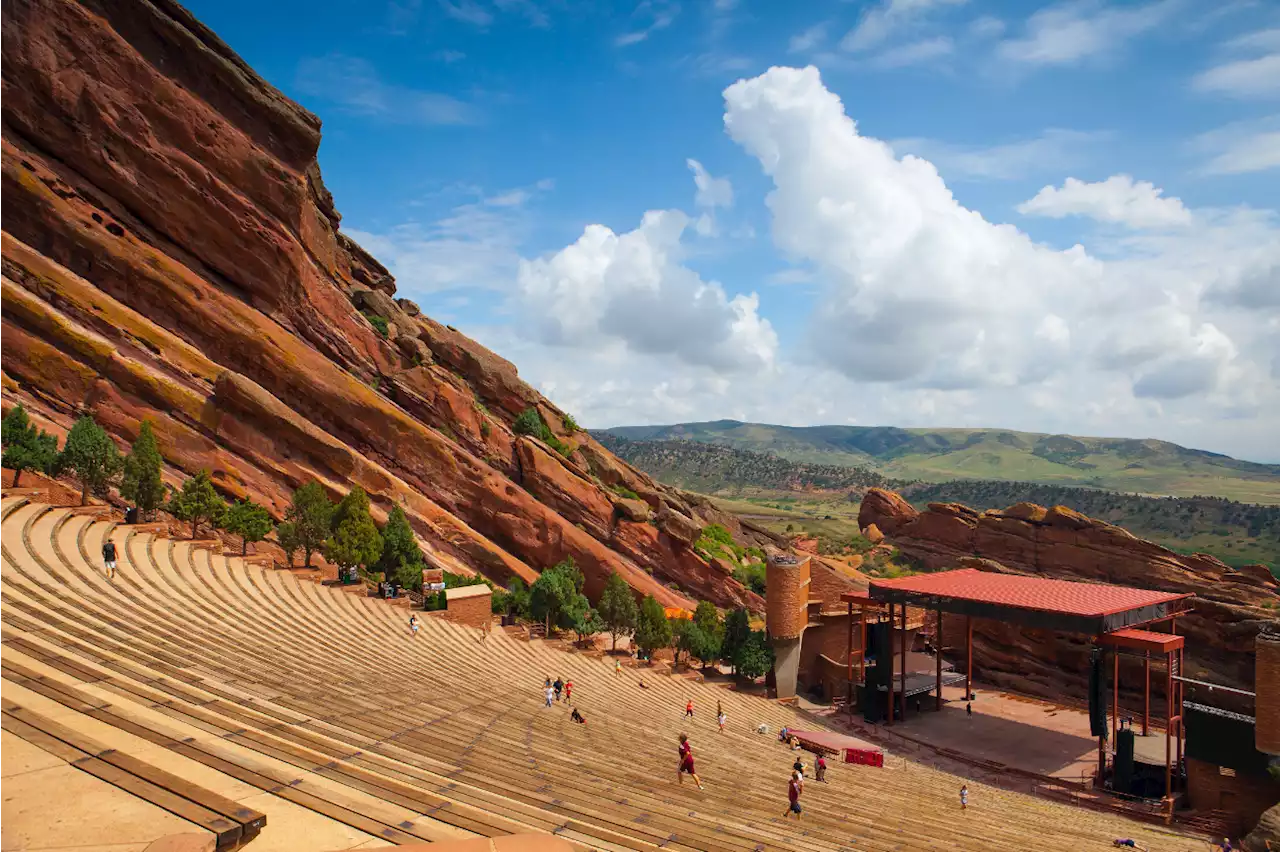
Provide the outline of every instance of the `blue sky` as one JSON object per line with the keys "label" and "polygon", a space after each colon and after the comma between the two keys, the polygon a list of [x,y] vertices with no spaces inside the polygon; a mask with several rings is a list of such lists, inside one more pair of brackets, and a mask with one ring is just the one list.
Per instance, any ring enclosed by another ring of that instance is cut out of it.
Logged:
{"label": "blue sky", "polygon": [[320,163],[348,231],[394,269],[402,294],[513,360],[526,378],[590,426],[730,417],[778,422],[985,426],[1163,438],[1261,460],[1280,459],[1280,231],[1273,208],[1280,197],[1280,5],[1260,2],[1011,3],[953,0],[834,2],[577,3],[572,0],[401,0],[352,3],[189,1],[188,6],[270,81],[325,121]]}

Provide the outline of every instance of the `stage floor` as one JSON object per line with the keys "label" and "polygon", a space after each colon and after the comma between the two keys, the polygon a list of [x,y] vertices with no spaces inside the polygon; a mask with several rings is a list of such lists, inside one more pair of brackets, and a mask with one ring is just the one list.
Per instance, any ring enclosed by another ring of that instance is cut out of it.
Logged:
{"label": "stage floor", "polygon": [[[972,718],[966,715],[963,686],[943,688],[944,705],[941,711],[926,710],[894,725],[891,731],[936,747],[947,748],[974,758],[993,761],[1035,773],[1075,781],[1093,772],[1097,763],[1097,740],[1090,736],[1088,716],[1085,711],[1037,699],[1012,694],[977,684]],[[1150,736],[1142,737],[1138,720],[1135,748],[1138,757],[1145,762],[1163,765],[1165,749],[1164,731],[1153,728]],[[921,697],[925,709],[934,706],[930,695]]]}

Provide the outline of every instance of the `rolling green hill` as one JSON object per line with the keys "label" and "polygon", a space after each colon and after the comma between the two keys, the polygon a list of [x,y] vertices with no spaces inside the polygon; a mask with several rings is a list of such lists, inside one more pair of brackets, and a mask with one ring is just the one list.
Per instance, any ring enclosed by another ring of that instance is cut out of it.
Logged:
{"label": "rolling green hill", "polygon": [[693,441],[774,455],[811,464],[867,468],[889,478],[941,482],[959,479],[1015,481],[1102,489],[1160,496],[1212,496],[1253,503],[1280,504],[1280,465],[1260,464],[1152,439],[1097,438],[991,429],[904,429],[893,427],[828,426],[788,427],[725,420],[664,426],[619,427],[601,431],[625,439],[644,441]]}

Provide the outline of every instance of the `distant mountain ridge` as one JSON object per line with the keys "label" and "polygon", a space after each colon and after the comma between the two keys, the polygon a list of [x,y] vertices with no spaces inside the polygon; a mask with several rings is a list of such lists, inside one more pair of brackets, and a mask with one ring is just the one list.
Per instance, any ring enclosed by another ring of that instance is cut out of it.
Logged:
{"label": "distant mountain ridge", "polygon": [[1159,495],[1190,496],[1211,495],[1255,503],[1280,504],[1280,465],[1251,462],[1154,439],[1102,438],[996,429],[914,429],[837,425],[794,427],[721,420],[656,426],[616,427],[596,432],[636,441],[690,441],[779,456],[794,461],[820,465],[866,468],[888,478],[937,482],[959,479],[983,479],[1032,482]]}

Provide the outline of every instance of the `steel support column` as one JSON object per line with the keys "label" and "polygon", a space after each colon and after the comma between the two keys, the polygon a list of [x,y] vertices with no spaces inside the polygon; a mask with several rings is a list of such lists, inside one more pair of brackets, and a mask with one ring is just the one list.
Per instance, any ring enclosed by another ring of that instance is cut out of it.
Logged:
{"label": "steel support column", "polygon": [[973,667],[973,657],[972,653],[973,637],[973,625],[971,616],[966,616],[966,631],[967,635],[966,642],[966,682],[965,701],[968,702],[972,693]]}
{"label": "steel support column", "polygon": [[1150,712],[1150,651],[1144,652],[1144,697],[1143,714],[1142,733],[1144,737],[1149,734]]}
{"label": "steel support column", "polygon": [[882,665],[882,660],[888,664],[887,677],[887,724],[892,727],[894,714],[894,685],[893,681],[894,671],[894,660],[892,634],[894,619],[894,603],[888,603],[889,631],[887,642],[888,648],[878,650],[877,666]]}
{"label": "steel support column", "polygon": [[942,658],[943,614],[940,608],[937,612],[937,629],[935,639],[936,675],[936,695],[935,710],[942,710]]}
{"label": "steel support column", "polygon": [[1111,740],[1113,752],[1117,752],[1118,710],[1119,688],[1119,664],[1120,654],[1116,650],[1113,654],[1114,665],[1113,666],[1113,692],[1112,715]]}
{"label": "steel support column", "polygon": [[900,692],[901,718],[905,723],[907,712],[907,698],[906,694],[907,688],[906,682],[907,676],[907,645],[906,638],[907,634],[908,610],[906,603],[902,603],[901,608],[902,630],[900,638],[901,662],[900,682],[901,686]]}
{"label": "steel support column", "polygon": [[853,604],[851,600],[848,604],[848,630],[847,653],[847,686],[846,709],[852,713],[854,694],[853,667]]}

